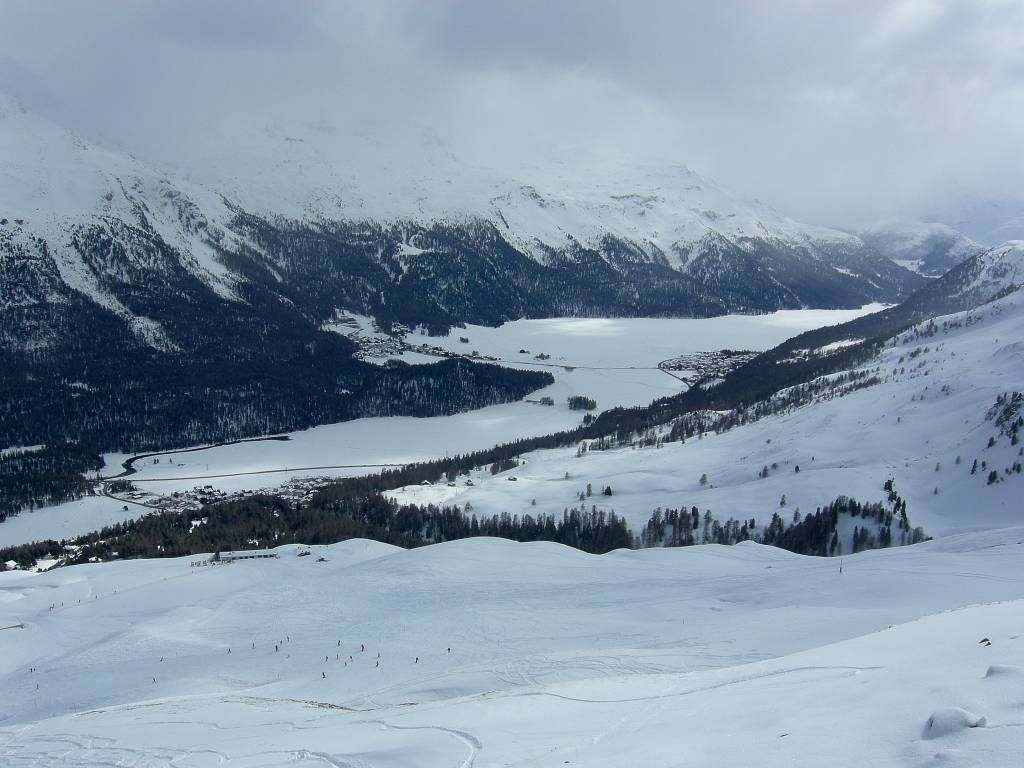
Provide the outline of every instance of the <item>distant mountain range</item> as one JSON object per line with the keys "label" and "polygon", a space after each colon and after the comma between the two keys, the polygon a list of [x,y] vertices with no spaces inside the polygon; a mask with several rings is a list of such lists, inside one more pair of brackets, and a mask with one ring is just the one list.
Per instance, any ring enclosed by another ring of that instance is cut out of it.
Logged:
{"label": "distant mountain range", "polygon": [[975,242],[958,231],[944,224],[903,221],[892,221],[879,224],[858,233],[861,239],[880,254],[907,268],[929,277],[937,277],[974,255],[985,250],[987,247]]}
{"label": "distant mountain range", "polygon": [[[128,155],[105,150],[5,99],[0,99],[0,149],[6,159],[0,171],[0,273],[5,281],[0,307],[58,306],[71,291],[119,319],[141,342],[159,350],[181,345],[161,318],[160,302],[200,291],[220,301],[239,302],[245,284],[262,286],[317,328],[343,309],[407,324],[445,325],[555,315],[709,315],[803,307],[849,307],[873,301],[896,302],[921,284],[921,277],[897,265],[859,237],[827,228],[802,225],[757,202],[741,200],[687,168],[638,169],[589,185],[555,171],[516,181],[462,164],[441,146],[423,145],[416,165],[361,170],[357,179],[322,160],[313,140],[338,141],[324,125],[302,137],[264,131],[248,170],[212,168],[202,182],[158,169]],[[45,322],[35,329],[30,343],[46,345],[48,329]]]}

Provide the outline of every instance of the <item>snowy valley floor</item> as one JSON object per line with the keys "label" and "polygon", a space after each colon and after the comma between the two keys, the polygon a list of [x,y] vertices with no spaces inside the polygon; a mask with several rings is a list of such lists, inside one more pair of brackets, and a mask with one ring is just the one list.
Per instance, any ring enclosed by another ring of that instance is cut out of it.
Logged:
{"label": "snowy valley floor", "polygon": [[1024,528],[955,536],[911,547],[867,552],[840,560],[808,558],[754,544],[632,551],[593,556],[555,545],[472,539],[407,551],[359,540],[313,549],[308,558],[285,546],[277,559],[195,568],[188,559],[133,561],[71,567],[41,574],[0,573],[0,628],[0,645],[0,764],[7,766],[421,766],[672,766],[913,765],[1020,766],[1024,736]]}
{"label": "snowy valley floor", "polygon": [[[550,396],[556,403],[550,408],[526,401],[493,406],[461,414],[431,418],[396,417],[363,419],[321,426],[291,434],[288,441],[245,442],[196,452],[181,452],[162,457],[159,463],[141,462],[133,479],[140,489],[157,494],[188,491],[206,484],[228,492],[277,487],[290,478],[361,475],[374,470],[364,468],[303,470],[298,468],[351,464],[410,463],[487,448],[515,439],[540,435],[578,426],[583,416],[567,407],[568,396],[582,394],[595,398],[599,411],[621,405],[640,405],[684,390],[685,384],[656,367],[660,361],[677,356],[726,348],[764,350],[808,329],[843,322],[880,308],[876,304],[853,310],[792,310],[760,315],[735,315],[706,319],[591,319],[561,318],[517,321],[494,328],[475,326],[454,330],[446,337],[409,336],[409,342],[430,343],[460,354],[477,349],[481,354],[514,361],[508,365],[536,370],[533,355],[543,353],[552,356],[546,363],[572,367],[542,368],[554,374],[555,383],[529,396],[531,401]],[[90,497],[11,518],[0,525],[0,547],[36,540],[80,535],[149,511],[133,504],[125,513],[122,502],[104,497]],[[127,454],[107,454],[105,475],[117,473]],[[408,362],[435,361],[440,358],[417,355]],[[470,346],[459,342],[459,336],[470,338]]]}

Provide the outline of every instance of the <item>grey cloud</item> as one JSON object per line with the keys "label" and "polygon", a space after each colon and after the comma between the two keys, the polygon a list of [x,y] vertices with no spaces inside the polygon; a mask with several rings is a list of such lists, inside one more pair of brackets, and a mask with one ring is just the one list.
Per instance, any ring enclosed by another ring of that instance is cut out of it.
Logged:
{"label": "grey cloud", "polygon": [[586,0],[495,2],[460,0],[349,2],[189,2],[58,3],[1,2],[0,46],[10,65],[0,67],[1,89],[40,94],[36,107],[86,133],[161,162],[219,150],[211,143],[240,125],[285,121],[320,122],[386,136],[415,148],[425,132],[471,160],[514,167],[556,156],[591,168],[629,160],[684,163],[801,219],[850,226],[889,216],[923,216],[964,198],[1020,194],[1024,158],[1018,147],[1024,124],[1024,6],[1019,0],[943,0],[628,2]]}

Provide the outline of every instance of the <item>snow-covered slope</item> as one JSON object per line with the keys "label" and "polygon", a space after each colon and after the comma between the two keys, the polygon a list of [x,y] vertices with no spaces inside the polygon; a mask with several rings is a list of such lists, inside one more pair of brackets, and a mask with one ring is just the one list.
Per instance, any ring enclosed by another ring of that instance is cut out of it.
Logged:
{"label": "snow-covered slope", "polygon": [[177,179],[127,155],[107,151],[24,109],[21,105],[0,93],[0,214],[5,222],[0,234],[22,248],[35,249],[44,241],[65,284],[106,306],[118,303],[97,284],[96,276],[70,242],[76,225],[120,221],[132,226],[150,227],[177,251],[184,267],[220,292],[228,292],[236,277],[214,254],[210,243],[229,245],[233,236],[224,225],[233,215],[221,196],[205,188]]}
{"label": "snow-covered slope", "polygon": [[979,254],[977,258],[965,263],[967,280],[962,288],[963,293],[985,299],[1005,292],[1018,290],[1024,286],[1024,240],[1010,241]]}
{"label": "snow-covered slope", "polygon": [[38,575],[0,573],[0,684],[4,692],[0,761],[6,766],[171,765],[183,768],[218,765],[477,766],[765,765],[898,766],[926,764],[1016,766],[1024,749],[1020,689],[1024,674],[1024,645],[1018,620],[1024,607],[1024,531],[1018,529],[848,557],[843,565],[754,545],[618,552],[597,558],[555,545],[476,539],[405,551],[361,541],[314,548],[303,558],[295,547],[280,548],[280,558],[195,568],[183,559],[78,566]]}
{"label": "snow-covered slope", "polygon": [[861,239],[880,253],[901,265],[927,276],[937,277],[985,248],[979,244],[945,224],[904,221],[897,220],[881,223],[858,233]]}
{"label": "snow-covered slope", "polygon": [[[527,455],[525,466],[494,476],[482,471],[473,477],[474,485],[411,487],[395,493],[405,501],[469,504],[477,515],[557,513],[580,504],[579,494],[590,484],[594,492],[581,503],[623,514],[638,532],[655,508],[697,507],[721,519],[756,520],[760,531],[776,512],[790,519],[797,509],[804,515],[842,495],[864,502],[884,501],[883,483],[892,477],[899,495],[906,500],[911,521],[932,535],[1024,524],[1019,498],[1024,485],[1022,450],[1007,427],[1018,415],[1000,416],[1013,403],[997,401],[1021,388],[1024,372],[1024,291],[1013,288],[1024,284],[1024,243],[1010,243],[980,255],[933,287],[948,297],[1004,297],[970,310],[926,320],[892,340],[878,355],[855,368],[879,383],[843,395],[839,374],[824,377],[837,383],[823,388],[812,403],[723,432],[659,447],[585,452],[567,448]],[[805,349],[788,349],[789,358],[823,359],[863,340],[859,337]],[[609,485],[613,496],[599,495]]]}

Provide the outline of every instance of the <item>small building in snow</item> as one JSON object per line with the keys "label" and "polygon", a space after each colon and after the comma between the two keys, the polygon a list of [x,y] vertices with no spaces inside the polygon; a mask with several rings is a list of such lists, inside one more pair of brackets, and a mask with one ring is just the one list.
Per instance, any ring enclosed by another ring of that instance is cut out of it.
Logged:
{"label": "small building in snow", "polygon": [[278,554],[270,550],[239,550],[237,551],[229,551],[217,552],[211,557],[211,561],[224,563],[233,562],[239,560],[279,558]]}

